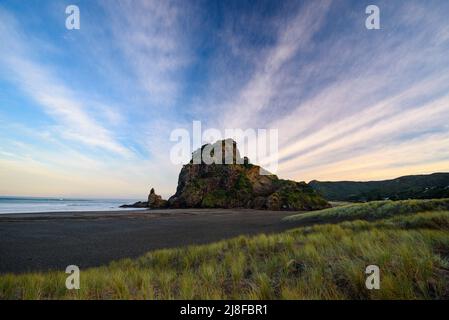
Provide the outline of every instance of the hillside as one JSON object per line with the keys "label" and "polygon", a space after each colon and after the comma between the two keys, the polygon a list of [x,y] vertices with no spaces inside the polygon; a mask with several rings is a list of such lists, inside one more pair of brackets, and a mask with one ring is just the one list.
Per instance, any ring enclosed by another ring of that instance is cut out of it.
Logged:
{"label": "hillside", "polygon": [[390,180],[361,182],[346,181],[330,182],[312,181],[308,184],[329,201],[366,201],[390,199],[393,200],[418,199],[449,198],[449,173],[435,173],[428,175],[415,175],[405,176]]}

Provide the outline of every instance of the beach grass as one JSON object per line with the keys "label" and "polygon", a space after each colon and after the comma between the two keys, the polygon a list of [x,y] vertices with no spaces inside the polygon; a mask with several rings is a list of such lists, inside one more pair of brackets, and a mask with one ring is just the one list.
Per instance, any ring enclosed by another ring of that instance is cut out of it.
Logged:
{"label": "beach grass", "polygon": [[[68,275],[63,272],[32,273],[19,275],[10,274],[0,275],[0,299],[449,299],[449,219],[448,200],[410,201],[378,202],[345,206],[301,215],[287,220],[305,221],[320,220],[320,224],[314,224],[271,235],[243,236],[210,244],[152,251],[137,259],[126,259],[114,262],[106,266],[81,270],[80,290],[66,290],[64,281]],[[365,285],[366,278],[365,267],[374,264],[380,267],[380,290],[368,290]]]}
{"label": "beach grass", "polygon": [[428,200],[409,200],[393,201],[389,200],[381,201],[373,201],[365,203],[356,203],[339,205],[332,208],[317,211],[313,211],[294,215],[284,218],[285,221],[293,221],[307,223],[332,223],[344,221],[360,219],[367,220],[374,220],[386,218],[394,216],[414,214],[418,212],[449,210],[449,199],[432,199]]}

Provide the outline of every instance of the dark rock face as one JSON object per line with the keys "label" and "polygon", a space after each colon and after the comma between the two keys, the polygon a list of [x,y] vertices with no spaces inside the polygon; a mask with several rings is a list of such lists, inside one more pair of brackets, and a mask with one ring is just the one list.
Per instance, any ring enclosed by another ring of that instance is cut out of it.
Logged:
{"label": "dark rock face", "polygon": [[124,208],[146,208],[155,209],[162,208],[166,207],[168,201],[164,200],[163,200],[161,196],[156,194],[154,188],[151,188],[150,193],[148,197],[148,201],[144,202],[140,201],[130,205],[123,205],[119,207]]}
{"label": "dark rock face", "polygon": [[[329,203],[304,182],[298,182],[280,179],[275,175],[260,174],[264,169],[259,166],[251,164],[247,157],[241,158],[234,140],[220,140],[212,145],[208,144],[203,146],[192,154],[192,159],[189,164],[184,165],[179,175],[177,191],[168,201],[164,200],[151,189],[147,202],[138,202],[132,205],[125,205],[121,207],[148,208],[248,208],[274,210],[316,210],[330,207]],[[211,163],[211,159],[222,160],[217,163]]]}
{"label": "dark rock face", "polygon": [[166,200],[163,200],[161,196],[156,194],[154,190],[154,188],[152,188],[148,197],[148,201],[147,203],[149,208],[162,208],[166,206],[167,202]]}
{"label": "dark rock face", "polygon": [[[189,164],[183,166],[179,176],[177,191],[168,201],[168,206],[174,208],[196,207],[203,208],[248,208],[278,210],[314,210],[329,207],[329,204],[305,183],[279,179],[276,175],[260,175],[260,167],[249,163],[248,158],[241,159],[235,143],[232,143],[233,149],[229,150],[229,146],[224,140],[216,143],[222,143],[222,157],[232,154],[232,164],[194,164],[192,159]],[[205,145],[201,149],[207,148],[212,149],[210,145]]]}
{"label": "dark rock face", "polygon": [[120,206],[120,208],[146,208],[148,207],[148,203],[146,202],[139,201],[133,204],[125,204]]}

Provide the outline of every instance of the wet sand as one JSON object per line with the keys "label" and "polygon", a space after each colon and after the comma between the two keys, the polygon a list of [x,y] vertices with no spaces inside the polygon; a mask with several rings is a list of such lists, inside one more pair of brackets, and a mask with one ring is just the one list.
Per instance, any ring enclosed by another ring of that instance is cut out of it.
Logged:
{"label": "wet sand", "polygon": [[294,227],[291,223],[280,222],[282,218],[295,212],[266,211],[245,209],[167,209],[163,210],[112,211],[104,212],[82,212],[7,214],[0,215],[0,273],[19,273],[31,271],[65,270],[66,266],[73,264],[83,268],[104,265],[114,260],[137,257],[154,249],[178,247],[187,245],[208,243],[241,235],[278,232]]}

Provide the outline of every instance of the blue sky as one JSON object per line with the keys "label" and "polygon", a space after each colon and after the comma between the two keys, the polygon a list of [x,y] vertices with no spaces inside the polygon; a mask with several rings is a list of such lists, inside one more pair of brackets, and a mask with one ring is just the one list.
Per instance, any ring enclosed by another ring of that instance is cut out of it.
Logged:
{"label": "blue sky", "polygon": [[[193,120],[201,120],[203,128],[275,128],[279,130],[279,176],[297,180],[369,180],[449,170],[449,1],[93,1],[7,1],[0,2],[0,195],[123,197],[143,198],[151,186],[166,197],[174,193],[180,166],[169,162],[169,152],[174,143],[169,140],[170,133],[177,128],[191,129]],[[365,29],[365,9],[370,3],[380,7],[381,30]],[[81,30],[67,30],[65,8],[71,4],[80,6]]]}

